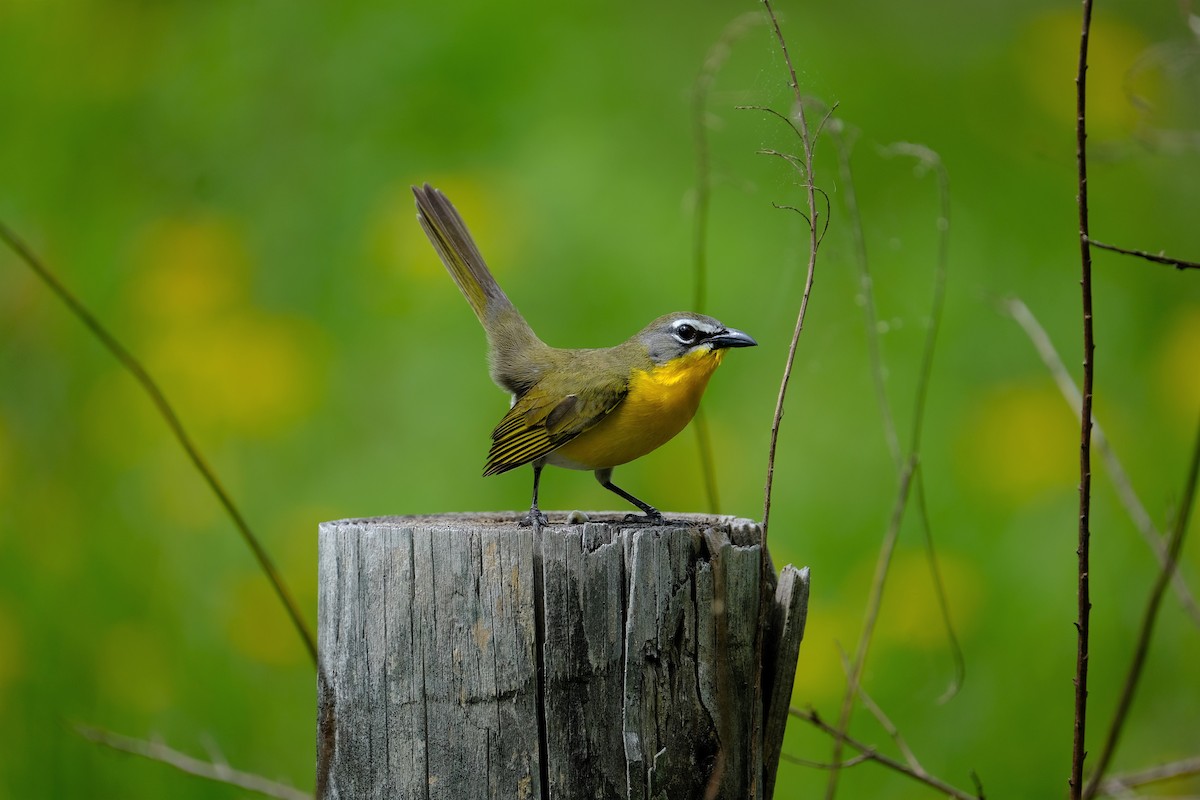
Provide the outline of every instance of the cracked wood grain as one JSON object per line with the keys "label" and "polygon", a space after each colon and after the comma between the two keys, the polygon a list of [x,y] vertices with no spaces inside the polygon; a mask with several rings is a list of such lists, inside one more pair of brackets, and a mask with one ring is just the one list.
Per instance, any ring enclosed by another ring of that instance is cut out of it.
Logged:
{"label": "cracked wood grain", "polygon": [[[722,798],[770,797],[807,601],[807,576],[786,568],[769,607],[760,608],[760,529],[745,519],[698,516],[655,528],[601,521],[531,530],[518,528],[510,514],[382,518],[324,523],[319,534],[318,785],[324,798],[609,798],[701,797],[711,781]],[[755,702],[755,642],[761,622],[768,626],[767,665],[762,702]]]}

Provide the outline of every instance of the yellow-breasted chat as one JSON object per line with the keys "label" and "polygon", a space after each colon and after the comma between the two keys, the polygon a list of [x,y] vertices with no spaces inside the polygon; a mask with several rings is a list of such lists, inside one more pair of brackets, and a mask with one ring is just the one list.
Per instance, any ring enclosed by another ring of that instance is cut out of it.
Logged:
{"label": "yellow-breasted chat", "polygon": [[531,463],[534,475],[531,509],[521,525],[548,524],[538,505],[539,480],[545,464],[592,471],[601,485],[643,510],[646,523],[662,524],[661,512],[611,482],[613,468],[645,455],[674,437],[693,417],[710,377],[728,348],[755,346],[755,339],[706,315],[678,312],[659,317],[630,339],[614,347],[591,349],[559,349],[542,342],[496,282],[460,215],[444,194],[427,184],[413,188],[421,226],[485,330],[491,379],[513,397],[510,409],[494,430],[484,476],[494,475]]}

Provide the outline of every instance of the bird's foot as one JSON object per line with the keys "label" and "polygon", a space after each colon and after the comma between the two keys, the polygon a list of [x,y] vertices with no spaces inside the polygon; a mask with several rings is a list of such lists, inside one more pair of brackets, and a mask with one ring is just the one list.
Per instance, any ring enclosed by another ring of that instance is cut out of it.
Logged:
{"label": "bird's foot", "polygon": [[658,510],[651,507],[647,509],[647,513],[643,515],[633,514],[627,514],[623,520],[627,523],[635,523],[655,526],[669,523]]}
{"label": "bird's foot", "polygon": [[530,510],[518,523],[520,527],[533,527],[537,529],[548,526],[549,522],[546,516],[537,506],[533,506]]}

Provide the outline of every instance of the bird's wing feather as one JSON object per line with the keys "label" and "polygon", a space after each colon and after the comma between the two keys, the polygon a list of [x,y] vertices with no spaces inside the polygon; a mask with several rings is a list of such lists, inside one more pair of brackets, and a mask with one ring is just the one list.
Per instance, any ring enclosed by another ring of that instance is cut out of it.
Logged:
{"label": "bird's wing feather", "polygon": [[493,440],[484,472],[485,476],[501,473],[531,462],[548,454],[595,425],[620,404],[628,392],[628,382],[622,381],[599,387],[590,387],[587,391],[569,393],[539,384],[520,396],[492,433]]}

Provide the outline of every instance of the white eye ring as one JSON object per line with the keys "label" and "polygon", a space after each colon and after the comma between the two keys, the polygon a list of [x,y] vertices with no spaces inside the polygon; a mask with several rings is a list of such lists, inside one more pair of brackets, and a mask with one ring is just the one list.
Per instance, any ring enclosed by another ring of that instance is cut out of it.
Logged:
{"label": "white eye ring", "polygon": [[685,344],[694,344],[700,336],[700,332],[696,326],[687,321],[679,321],[673,327],[673,334],[676,339]]}

